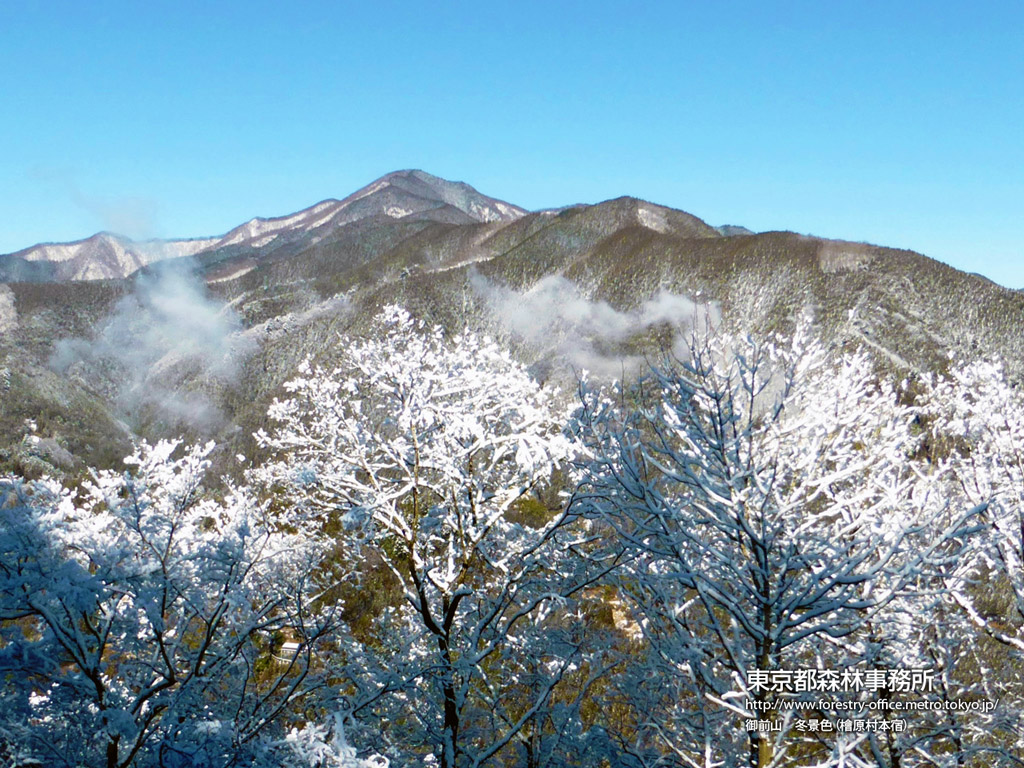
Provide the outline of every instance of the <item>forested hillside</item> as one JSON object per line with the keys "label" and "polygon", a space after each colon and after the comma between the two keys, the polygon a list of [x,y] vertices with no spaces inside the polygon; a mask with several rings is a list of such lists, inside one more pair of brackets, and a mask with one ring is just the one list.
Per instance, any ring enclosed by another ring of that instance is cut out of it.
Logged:
{"label": "forested hillside", "polygon": [[712,227],[691,215],[631,198],[533,213],[418,171],[392,174],[351,195],[289,216],[249,221],[183,259],[164,257],[116,279],[67,280],[56,266],[18,272],[0,293],[0,766],[108,766],[474,767],[1011,766],[1024,762],[1024,400],[1020,388],[1024,296],[908,252],[797,235]]}

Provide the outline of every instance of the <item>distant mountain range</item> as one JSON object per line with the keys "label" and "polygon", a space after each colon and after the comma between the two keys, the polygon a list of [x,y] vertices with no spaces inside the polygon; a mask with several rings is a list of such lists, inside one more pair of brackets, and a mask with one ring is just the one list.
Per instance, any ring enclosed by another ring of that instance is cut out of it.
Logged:
{"label": "distant mountain range", "polygon": [[394,219],[410,218],[457,224],[515,220],[527,212],[522,208],[482,195],[467,184],[447,181],[418,170],[393,172],[341,200],[328,199],[294,214],[271,218],[253,218],[222,236],[196,239],[134,241],[116,234],[101,232],[87,239],[70,243],[50,243],[35,245],[17,252],[0,256],[0,282],[30,281],[35,282],[111,279],[127,277],[146,265],[162,260],[206,254],[273,249],[298,242],[316,244],[336,228],[364,219],[382,215]]}
{"label": "distant mountain range", "polygon": [[217,243],[217,238],[186,240],[159,240],[137,241],[112,233],[102,232],[83,240],[67,243],[48,243],[35,245],[17,252],[0,256],[0,282],[52,282],[122,278],[155,261],[194,255]]}
{"label": "distant mountain range", "polygon": [[911,252],[782,232],[755,233],[738,226],[714,227],[685,212],[630,197],[532,212],[420,171],[393,172],[340,200],[327,200],[288,216],[252,219],[218,238],[138,242],[105,232],[78,243],[38,245],[0,258],[0,471],[76,473],[89,464],[114,466],[134,438],[181,434],[217,438],[227,469],[238,452],[251,457],[256,449],[249,435],[264,423],[267,406],[306,357],[330,363],[342,335],[364,334],[383,303],[398,302],[425,321],[454,331],[470,325],[502,338],[542,378],[553,377],[571,389],[573,371],[584,367],[603,375],[635,375],[643,361],[655,357],[695,323],[718,324],[759,333],[790,330],[805,317],[831,349],[867,348],[882,366],[908,376],[943,368],[951,357],[1001,357],[1015,378],[1024,380],[1024,295]]}

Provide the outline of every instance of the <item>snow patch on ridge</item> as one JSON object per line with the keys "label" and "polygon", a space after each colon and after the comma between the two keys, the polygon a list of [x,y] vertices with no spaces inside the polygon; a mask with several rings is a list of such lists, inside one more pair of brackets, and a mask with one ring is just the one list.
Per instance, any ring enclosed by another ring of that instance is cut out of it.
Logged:
{"label": "snow patch on ridge", "polygon": [[237,279],[247,274],[255,269],[255,265],[249,265],[235,272],[216,278],[206,280],[206,284],[213,284],[227,282]]}
{"label": "snow patch on ridge", "polygon": [[341,295],[320,302],[301,312],[289,312],[269,319],[242,331],[237,335],[250,343],[264,343],[269,339],[279,338],[288,334],[320,317],[331,314],[338,314],[350,310],[350,301],[347,296]]}
{"label": "snow patch on ridge", "polygon": [[15,329],[18,325],[18,320],[13,291],[6,285],[0,283],[0,332],[7,332]]}
{"label": "snow patch on ridge", "polygon": [[368,196],[381,189],[391,184],[387,179],[382,179],[369,185],[361,191],[355,193],[345,200],[346,205]]}
{"label": "snow patch on ridge", "polygon": [[638,221],[642,226],[660,233],[667,233],[669,230],[667,219],[663,212],[646,206],[640,205],[637,210]]}

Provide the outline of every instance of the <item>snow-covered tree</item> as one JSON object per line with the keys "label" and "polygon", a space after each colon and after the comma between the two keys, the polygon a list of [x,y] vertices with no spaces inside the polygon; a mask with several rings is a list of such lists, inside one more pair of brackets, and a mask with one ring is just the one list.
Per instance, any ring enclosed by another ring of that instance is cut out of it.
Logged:
{"label": "snow-covered tree", "polygon": [[[175,441],[141,446],[127,461],[129,472],[98,472],[76,493],[48,481],[0,480],[0,741],[48,766],[206,766],[252,764],[270,741],[282,736],[289,705],[322,686],[315,649],[338,625],[331,611],[320,607],[311,574],[321,554],[308,538],[282,531],[250,495],[238,488],[219,501],[202,491],[212,445],[179,450]],[[273,659],[285,639],[296,644],[294,651]]]}
{"label": "snow-covered tree", "polygon": [[[630,564],[617,579],[621,595],[632,602],[650,654],[638,658],[634,689],[654,702],[672,702],[671,706],[651,707],[634,727],[632,751],[636,765],[761,766],[806,760],[823,748],[818,737],[804,739],[790,730],[794,714],[772,706],[777,697],[813,699],[817,694],[792,687],[783,695],[751,682],[753,676],[799,668],[843,671],[855,665],[884,666],[887,643],[911,624],[911,613],[930,603],[936,590],[962,589],[962,583],[942,578],[956,569],[985,504],[951,507],[933,470],[911,458],[920,451],[912,410],[901,404],[896,391],[873,373],[868,356],[854,352],[832,363],[822,348],[800,333],[789,343],[723,335],[692,342],[686,358],[655,369],[636,391],[607,394],[584,390],[578,425],[590,454],[574,506],[614,534],[615,547],[624,547]],[[782,721],[777,733],[743,733],[744,719]],[[644,758],[642,743],[658,745],[657,756]],[[878,746],[859,734],[863,750]]]}
{"label": "snow-covered tree", "polygon": [[292,730],[278,746],[286,747],[291,754],[283,755],[278,767],[285,768],[389,768],[390,762],[382,756],[376,755],[361,759],[357,755],[357,750],[348,743],[345,732],[343,714],[335,712],[329,717],[327,724],[312,723]]}
{"label": "snow-covered tree", "polygon": [[966,365],[955,365],[948,376],[931,382],[926,391],[925,413],[929,416],[936,460],[946,462],[962,495],[975,504],[985,504],[991,525],[980,553],[992,581],[998,581],[1006,611],[1000,615],[986,616],[984,611],[970,608],[970,601],[963,601],[977,625],[983,632],[999,642],[1024,653],[1024,396],[1007,382],[1001,365],[977,362]]}
{"label": "snow-covered tree", "polygon": [[999,703],[991,712],[948,713],[939,724],[949,735],[961,760],[979,756],[988,765],[1019,765],[1024,758],[1024,567],[1024,394],[1010,383],[1000,363],[979,361],[953,364],[947,376],[929,376],[921,385],[922,414],[928,427],[929,450],[933,463],[945,465],[950,482],[947,493],[966,504],[986,506],[984,527],[968,574],[966,590],[954,590],[943,609],[943,624],[947,634],[957,633],[959,642],[940,642],[940,638],[925,636],[923,644],[941,665],[943,676],[958,698]]}
{"label": "snow-covered tree", "polygon": [[572,453],[553,392],[541,388],[509,354],[490,341],[468,332],[449,338],[438,328],[429,329],[398,308],[388,307],[369,340],[346,340],[340,366],[330,371],[305,364],[298,378],[286,385],[292,396],[271,406],[275,430],[257,437],[281,458],[260,471],[262,481],[277,485],[292,500],[340,528],[337,554],[351,571],[382,570],[376,586],[395,592],[359,641],[347,649],[351,707],[360,716],[377,710],[383,729],[398,735],[410,759],[436,759],[445,768],[482,765],[513,745],[520,733],[549,706],[559,681],[587,664],[585,641],[569,631],[573,613],[565,601],[587,582],[573,554],[586,536],[558,504],[547,510],[538,494]]}

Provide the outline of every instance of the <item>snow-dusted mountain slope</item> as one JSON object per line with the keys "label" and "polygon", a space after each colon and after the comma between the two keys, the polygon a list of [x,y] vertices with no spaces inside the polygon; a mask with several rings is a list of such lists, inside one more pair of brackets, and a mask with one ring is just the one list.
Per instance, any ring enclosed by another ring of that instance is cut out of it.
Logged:
{"label": "snow-dusted mountain slope", "polygon": [[341,200],[325,200],[294,214],[270,218],[254,218],[218,237],[183,240],[153,240],[137,242],[116,234],[101,233],[77,242],[40,244],[0,257],[0,282],[55,282],[122,278],[153,262],[228,249],[228,253],[275,247],[305,241],[314,244],[336,229],[351,223],[376,216],[447,221],[451,223],[510,222],[526,214],[524,209],[484,195],[465,183],[448,181],[418,170],[405,170],[388,174]]}
{"label": "snow-dusted mountain slope", "polygon": [[47,275],[54,281],[71,281],[122,278],[155,261],[193,255],[207,249],[216,242],[216,238],[177,240],[158,240],[134,241],[119,235],[103,232],[86,239],[69,243],[51,243],[41,244],[4,256],[0,256],[0,279],[4,279],[5,272],[15,272],[15,280],[18,267]]}
{"label": "snow-dusted mountain slope", "polygon": [[366,218],[383,215],[395,219],[420,216],[448,207],[462,214],[460,223],[511,221],[527,213],[524,209],[483,195],[465,183],[447,181],[418,170],[392,172],[341,200],[326,200],[291,215],[273,218],[254,218],[224,235],[210,250],[229,246],[262,247],[270,245],[277,239],[286,240],[308,235],[314,238],[329,230]]}

